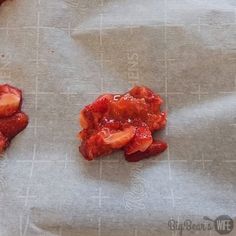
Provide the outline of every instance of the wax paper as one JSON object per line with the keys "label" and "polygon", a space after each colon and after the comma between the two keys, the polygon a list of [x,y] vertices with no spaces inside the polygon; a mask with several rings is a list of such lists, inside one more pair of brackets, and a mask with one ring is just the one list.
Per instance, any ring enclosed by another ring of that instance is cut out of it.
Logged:
{"label": "wax paper", "polygon": [[[22,89],[24,93],[23,110],[30,116],[30,123],[26,130],[16,137],[0,161],[0,236],[130,236],[219,235],[213,221],[219,217],[229,216],[231,225],[220,230],[229,230],[236,217],[236,130],[236,4],[235,0],[9,0],[0,6],[0,83],[8,83]],[[166,152],[158,156],[136,163],[129,163],[124,160],[122,152],[118,152],[102,159],[90,162],[84,160],[78,151],[79,141],[75,138],[79,128],[77,117],[80,110],[102,93],[123,93],[135,85],[146,85],[162,96],[165,102],[162,109],[168,112],[168,124],[165,130],[158,133],[156,137],[168,141],[169,147]],[[210,224],[210,228],[205,230],[198,227],[183,228],[171,228],[170,220],[174,220],[178,226],[189,220],[195,225]],[[236,235],[235,229],[228,235]]]}

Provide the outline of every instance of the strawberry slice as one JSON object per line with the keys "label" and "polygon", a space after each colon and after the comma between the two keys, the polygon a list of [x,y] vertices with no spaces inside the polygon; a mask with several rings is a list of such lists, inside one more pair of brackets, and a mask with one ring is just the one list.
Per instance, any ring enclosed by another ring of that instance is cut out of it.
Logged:
{"label": "strawberry slice", "polygon": [[98,133],[93,135],[88,139],[85,142],[84,140],[79,148],[79,149],[82,155],[88,160],[92,160],[103,155],[108,154],[112,152],[112,150],[109,146],[104,143],[104,138],[102,132],[100,132]]}
{"label": "strawberry slice", "polygon": [[113,96],[110,94],[106,94],[99,96],[90,106],[89,104],[89,108],[92,112],[105,113],[108,109],[109,102],[113,100]]}
{"label": "strawberry slice", "polygon": [[0,117],[6,117],[10,116],[19,111],[21,106],[22,94],[20,90],[9,85],[5,84],[6,85],[0,85]]}
{"label": "strawberry slice", "polygon": [[84,109],[80,112],[79,117],[79,121],[80,125],[83,129],[87,129],[89,126],[89,120],[87,119],[85,109]]}
{"label": "strawberry slice", "polygon": [[0,94],[7,93],[15,94],[16,95],[20,97],[20,98],[22,97],[22,93],[21,90],[18,89],[12,86],[7,84],[2,84],[4,85],[0,85]]}
{"label": "strawberry slice", "polygon": [[153,141],[153,143],[143,152],[139,151],[129,155],[130,154],[125,153],[125,159],[130,162],[137,162],[143,159],[150,158],[148,157],[154,156],[163,152],[167,149],[167,144],[165,142],[159,141]]}
{"label": "strawberry slice", "polygon": [[162,112],[158,114],[148,114],[147,117],[146,122],[148,126],[151,131],[152,132],[156,130],[160,130],[160,129],[165,127],[167,119],[167,116],[165,112]]}
{"label": "strawberry slice", "polygon": [[155,96],[154,94],[149,88],[145,87],[136,86],[130,90],[129,93],[131,95],[136,98],[142,98],[149,99],[154,97]]}
{"label": "strawberry slice", "polygon": [[8,147],[9,143],[7,138],[0,132],[0,153],[1,153]]}
{"label": "strawberry slice", "polygon": [[19,113],[17,113],[10,117],[2,118],[0,121],[0,132],[6,137],[10,140],[14,137],[20,132],[25,129],[28,124],[28,116],[25,114],[21,112]]}
{"label": "strawberry slice", "polygon": [[115,132],[113,133],[105,134],[104,143],[110,146],[115,149],[118,149],[124,146],[133,138],[135,134],[136,128],[132,126],[129,127],[124,129],[125,130]]}
{"label": "strawberry slice", "polygon": [[153,91],[146,87],[141,87],[137,86],[135,87],[129,91],[129,94],[136,98],[140,98],[138,99],[144,98],[145,100],[149,105],[149,111],[147,112],[158,113],[160,112],[160,106],[161,106],[163,102],[162,98],[158,95],[154,94]]}
{"label": "strawberry slice", "polygon": [[124,149],[126,154],[128,154],[129,155],[138,151],[144,152],[152,143],[153,141],[152,135],[149,129],[146,125],[142,124],[144,125],[140,127],[137,127],[134,138],[126,145]]}
{"label": "strawberry slice", "polygon": [[104,114],[108,109],[109,102],[113,99],[113,96],[108,94],[105,94],[96,99],[96,101],[91,104],[86,106],[80,113],[79,118],[79,120],[81,127],[85,129],[90,128],[94,128],[92,127],[97,126],[100,120]]}
{"label": "strawberry slice", "polygon": [[14,94],[3,94],[1,95],[0,96],[0,117],[7,117],[12,115],[18,111],[19,109],[21,98]]}
{"label": "strawberry slice", "polygon": [[107,128],[102,129],[101,131],[89,137],[86,141],[82,142],[82,144],[79,149],[80,151],[87,160],[92,160],[103,155],[111,153],[114,149],[118,149],[122,147],[128,143],[133,137],[135,134],[135,127],[131,126],[121,131],[112,132]]}
{"label": "strawberry slice", "polygon": [[132,96],[128,94],[123,95],[118,101],[115,101],[111,102],[110,111],[111,115],[115,118],[119,117],[125,119],[133,119],[147,113],[148,111],[148,106],[143,98],[135,98]]}

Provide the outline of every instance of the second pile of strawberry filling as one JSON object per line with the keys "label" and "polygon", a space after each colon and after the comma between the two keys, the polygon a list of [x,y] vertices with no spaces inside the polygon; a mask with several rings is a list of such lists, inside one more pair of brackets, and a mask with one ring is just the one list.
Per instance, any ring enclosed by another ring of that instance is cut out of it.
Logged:
{"label": "second pile of strawberry filling", "polygon": [[90,160],[109,154],[116,150],[120,149],[124,150],[125,157],[127,161],[135,162],[148,157],[153,156],[164,151],[167,147],[166,142],[154,140],[152,135],[156,131],[165,127],[166,123],[166,113],[161,111],[161,106],[163,102],[162,98],[146,87],[135,87],[128,92],[122,95],[112,94],[106,94],[99,97],[91,104],[86,106],[80,113],[80,123],[83,129],[78,135],[82,142],[80,147],[80,151],[85,158],[85,159]]}
{"label": "second pile of strawberry filling", "polygon": [[22,94],[21,90],[6,84],[2,85],[0,85],[0,153],[2,153],[9,145],[12,139],[19,133],[23,130],[25,129],[28,124],[28,117],[25,113],[21,112],[22,98]]}

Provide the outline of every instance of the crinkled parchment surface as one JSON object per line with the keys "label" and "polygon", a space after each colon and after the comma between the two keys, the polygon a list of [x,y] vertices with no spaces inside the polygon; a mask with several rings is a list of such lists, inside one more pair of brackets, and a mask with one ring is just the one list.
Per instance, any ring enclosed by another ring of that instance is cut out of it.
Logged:
{"label": "crinkled parchment surface", "polygon": [[[8,0],[0,7],[0,83],[9,83],[23,89],[25,98],[23,110],[30,114],[30,126],[14,139],[11,146],[0,161],[0,236],[7,236],[88,236],[153,236],[182,235],[178,230],[175,235],[168,227],[168,221],[172,218],[180,223],[189,218],[194,223],[207,223],[202,217],[207,216],[213,220],[220,215],[228,215],[235,220],[236,214],[236,153],[235,149],[236,127],[236,27],[236,0]],[[163,109],[168,111],[169,116],[168,127],[157,136],[168,141],[170,149],[160,156],[134,164],[125,162],[120,152],[101,160],[90,162],[84,161],[78,152],[76,134],[78,130],[77,115],[80,109],[103,92],[124,92],[136,84],[146,85],[162,95],[166,102]],[[214,230],[198,232],[201,235],[219,235]],[[182,231],[183,235],[193,235],[199,231]],[[230,235],[236,235],[236,228]]]}

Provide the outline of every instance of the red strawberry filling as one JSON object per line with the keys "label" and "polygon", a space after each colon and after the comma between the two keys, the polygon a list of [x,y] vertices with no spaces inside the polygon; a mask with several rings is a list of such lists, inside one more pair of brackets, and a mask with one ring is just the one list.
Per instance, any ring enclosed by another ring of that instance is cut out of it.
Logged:
{"label": "red strawberry filling", "polygon": [[18,89],[6,84],[4,85],[0,85],[0,152],[3,152],[8,146],[11,140],[19,133],[23,130],[25,129],[28,124],[28,116],[22,112],[21,113],[22,96],[22,92]]}
{"label": "red strawberry filling", "polygon": [[161,141],[154,141],[152,135],[155,131],[165,127],[166,123],[166,113],[161,111],[161,106],[163,102],[160,96],[156,95],[153,91],[145,87],[140,87],[136,86],[128,92],[122,95],[120,94],[106,94],[99,97],[91,104],[86,106],[80,113],[80,124],[83,130],[79,132],[78,137],[82,141],[79,149],[85,159],[92,160],[102,156],[107,155],[118,149],[124,150],[126,160],[132,162],[154,156],[162,152],[167,148],[167,144]]}

